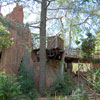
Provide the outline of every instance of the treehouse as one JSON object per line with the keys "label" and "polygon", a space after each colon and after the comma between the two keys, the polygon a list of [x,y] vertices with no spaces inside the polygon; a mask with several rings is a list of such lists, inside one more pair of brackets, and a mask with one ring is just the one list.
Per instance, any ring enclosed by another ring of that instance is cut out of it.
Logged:
{"label": "treehouse", "polygon": [[[48,40],[47,40],[47,47],[46,47],[47,58],[49,58],[49,59],[56,59],[56,60],[61,60],[62,59],[62,55],[64,53],[64,40],[60,38],[59,36],[52,36],[52,37],[48,37]],[[35,52],[35,55],[37,55],[37,57],[39,61],[39,53],[40,53],[39,48],[36,49],[33,49],[34,52]],[[40,47],[38,46],[38,47]],[[35,44],[35,43],[34,43]]]}
{"label": "treehouse", "polygon": [[58,36],[51,36],[53,37],[48,37],[47,46],[47,55],[50,59],[54,59],[61,60],[62,59],[62,55],[64,52],[64,40],[62,39]]}
{"label": "treehouse", "polygon": [[[51,36],[53,37],[48,37],[47,41],[46,54],[46,60],[47,58],[46,63],[46,87],[49,88],[51,84],[55,82],[56,80],[57,82],[57,78],[61,79],[63,76],[63,69],[61,61],[62,63],[62,56],[64,52],[64,41],[58,36]],[[37,49],[33,49],[32,53],[33,65],[35,67],[33,67],[35,71],[35,83],[37,88],[38,88],[39,80],[39,74],[40,58],[40,50],[38,47]]]}
{"label": "treehouse", "polygon": [[[72,70],[72,62],[74,62],[78,63],[80,51],[79,49],[69,48],[68,47],[64,48],[64,40],[62,39],[58,36],[51,36],[53,37],[48,37],[47,41],[46,56],[46,85],[48,86],[45,86],[49,88],[52,83],[56,81],[57,81],[58,77],[59,79],[63,78],[63,74],[65,70],[66,72],[68,68]],[[39,48],[37,49],[33,49],[32,53],[32,57],[34,65],[33,64],[35,72],[35,78],[36,86],[38,89],[39,79],[39,74],[40,58],[40,50]],[[62,62],[64,62],[65,60],[66,64]]]}

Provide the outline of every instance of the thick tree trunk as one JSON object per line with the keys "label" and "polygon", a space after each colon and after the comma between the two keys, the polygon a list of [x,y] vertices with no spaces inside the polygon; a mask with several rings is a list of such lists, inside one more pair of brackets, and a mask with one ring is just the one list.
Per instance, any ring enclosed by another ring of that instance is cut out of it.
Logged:
{"label": "thick tree trunk", "polygon": [[42,0],[41,11],[41,17],[40,30],[40,64],[39,77],[39,91],[40,91],[46,87],[46,21],[47,7],[46,8],[47,4],[47,0]]}

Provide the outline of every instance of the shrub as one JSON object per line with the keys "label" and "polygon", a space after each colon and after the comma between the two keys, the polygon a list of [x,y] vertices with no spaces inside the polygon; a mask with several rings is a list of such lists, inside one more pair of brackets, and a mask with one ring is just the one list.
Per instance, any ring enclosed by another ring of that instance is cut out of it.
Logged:
{"label": "shrub", "polygon": [[5,29],[1,23],[0,24],[0,52],[5,48],[6,48],[10,47],[13,43],[13,38],[9,38],[10,32]]}
{"label": "shrub", "polygon": [[83,86],[84,85],[81,85],[79,86],[74,89],[74,94],[73,92],[72,97],[71,97],[67,100],[89,100],[87,93]]}
{"label": "shrub", "polygon": [[99,94],[100,92],[100,67],[95,67],[91,68],[91,69],[87,74],[89,81],[93,84],[91,84],[94,90],[95,89]]}
{"label": "shrub", "polygon": [[20,77],[19,82],[21,86],[21,90],[23,93],[25,97],[23,98],[28,98],[32,100],[34,100],[36,98],[37,92],[34,86],[33,72],[32,70],[27,70],[24,66],[24,61],[22,60],[19,70],[18,75]]}
{"label": "shrub", "polygon": [[48,95],[49,93],[47,89],[42,89],[42,91],[40,93],[42,97],[44,97]]}
{"label": "shrub", "polygon": [[58,81],[55,83],[51,85],[50,92],[51,90],[51,96],[53,93],[53,96],[55,92],[58,94],[63,95],[67,95],[71,94],[73,88],[73,84],[71,83],[73,83],[73,79],[72,75],[67,72],[67,73],[64,74],[64,80]]}
{"label": "shrub", "polygon": [[20,98],[21,93],[20,89],[20,85],[18,81],[17,83],[17,79],[15,75],[10,76],[12,75],[7,75],[4,73],[0,73],[0,100],[19,100]]}

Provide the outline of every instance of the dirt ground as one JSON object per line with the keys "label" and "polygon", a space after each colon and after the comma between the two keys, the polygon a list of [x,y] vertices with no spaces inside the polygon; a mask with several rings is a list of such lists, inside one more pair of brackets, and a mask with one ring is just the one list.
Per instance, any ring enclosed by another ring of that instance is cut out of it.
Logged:
{"label": "dirt ground", "polygon": [[[60,97],[55,97],[57,98],[53,97],[49,97],[51,98],[37,98],[37,100],[60,100]],[[63,97],[63,100],[68,100],[68,98],[67,97]]]}
{"label": "dirt ground", "polygon": [[[50,98],[49,99],[47,98],[37,98],[37,100],[60,100],[59,97],[55,99],[55,97]],[[100,97],[95,98],[97,99],[93,98],[89,100],[100,100]],[[63,100],[68,100],[67,96],[66,98],[65,96]]]}

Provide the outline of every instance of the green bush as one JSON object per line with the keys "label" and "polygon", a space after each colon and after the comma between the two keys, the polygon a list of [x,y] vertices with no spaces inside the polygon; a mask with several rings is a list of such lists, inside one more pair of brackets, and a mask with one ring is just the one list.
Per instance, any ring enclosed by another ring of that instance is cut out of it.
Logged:
{"label": "green bush", "polygon": [[33,71],[31,70],[26,69],[24,66],[24,61],[22,60],[19,70],[18,75],[20,77],[19,82],[21,86],[21,91],[23,92],[24,96],[24,98],[28,98],[32,100],[34,100],[36,98],[37,92],[34,86],[34,82]]}
{"label": "green bush", "polygon": [[10,47],[13,43],[13,38],[9,38],[10,32],[5,29],[5,27],[3,27],[3,26],[0,22],[0,52],[5,48],[6,48]]}
{"label": "green bush", "polygon": [[42,91],[40,93],[42,97],[46,97],[49,93],[50,92],[46,89],[42,89]]}
{"label": "green bush", "polygon": [[94,59],[93,58],[92,63],[97,64],[95,63],[100,64],[100,59]]}
{"label": "green bush", "polygon": [[67,72],[67,73],[64,74],[64,80],[59,81],[51,85],[50,92],[51,90],[51,95],[55,95],[54,94],[56,91],[57,95],[67,95],[71,94],[73,87],[73,79],[72,75]]}
{"label": "green bush", "polygon": [[74,89],[74,91],[72,95],[73,96],[68,99],[69,100],[89,100],[87,93],[84,87],[82,86],[84,85],[81,85],[77,87]]}
{"label": "green bush", "polygon": [[91,84],[93,89],[95,89],[99,94],[100,92],[100,67],[95,67],[91,68],[91,69],[87,74],[87,76],[89,80],[92,84]]}
{"label": "green bush", "polygon": [[17,83],[17,79],[16,76],[12,75],[11,77],[11,75],[7,75],[4,73],[0,73],[0,100],[19,100],[22,93],[20,90],[20,85],[18,81]]}

